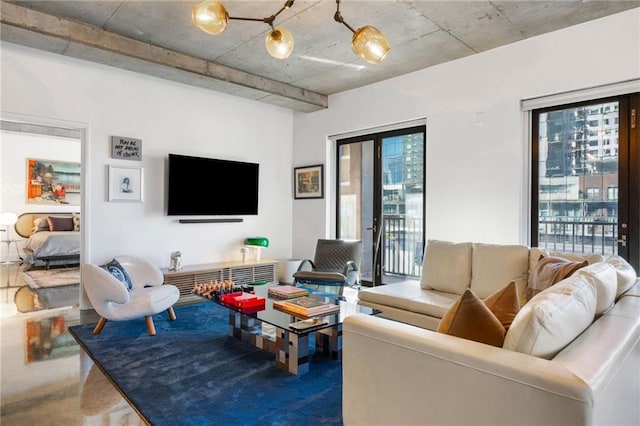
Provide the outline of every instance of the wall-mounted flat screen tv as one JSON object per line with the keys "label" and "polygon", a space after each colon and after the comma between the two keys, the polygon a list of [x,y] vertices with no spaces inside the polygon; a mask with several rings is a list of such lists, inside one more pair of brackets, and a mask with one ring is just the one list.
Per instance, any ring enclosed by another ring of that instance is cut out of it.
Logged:
{"label": "wall-mounted flat screen tv", "polygon": [[258,215],[259,181],[259,164],[253,163],[173,154],[169,154],[168,167],[168,215]]}

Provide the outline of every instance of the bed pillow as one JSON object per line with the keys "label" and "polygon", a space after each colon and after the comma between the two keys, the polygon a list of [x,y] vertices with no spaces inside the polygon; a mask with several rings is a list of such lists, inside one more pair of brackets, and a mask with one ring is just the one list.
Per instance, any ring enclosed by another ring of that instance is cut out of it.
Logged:
{"label": "bed pillow", "polygon": [[131,279],[126,271],[122,265],[114,258],[112,261],[104,265],[99,266],[108,272],[124,285],[127,290],[132,290],[132,283]]}
{"label": "bed pillow", "polygon": [[71,217],[62,217],[50,216],[46,219],[48,220],[49,227],[51,231],[73,231],[74,227],[73,218]]}
{"label": "bed pillow", "polygon": [[75,214],[73,214],[72,217],[74,228],[73,230],[76,231],[80,231],[80,216]]}
{"label": "bed pillow", "polygon": [[49,225],[48,218],[44,217],[39,217],[35,219],[34,219],[32,232],[35,233],[43,231],[48,231],[50,230]]}

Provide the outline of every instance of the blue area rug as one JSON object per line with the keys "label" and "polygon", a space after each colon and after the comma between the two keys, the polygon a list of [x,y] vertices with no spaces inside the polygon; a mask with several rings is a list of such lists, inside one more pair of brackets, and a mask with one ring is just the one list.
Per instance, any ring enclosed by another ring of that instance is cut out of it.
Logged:
{"label": "blue area rug", "polygon": [[95,324],[84,324],[69,327],[69,331],[84,350],[151,425],[285,425],[342,425],[342,363],[319,354],[313,354],[309,374],[296,376],[277,369],[273,355],[228,336],[228,310],[212,303],[204,303],[175,307],[177,321],[169,321],[166,313],[155,315],[156,336],[148,336],[144,319],[119,322],[109,322],[98,336],[91,334]]}

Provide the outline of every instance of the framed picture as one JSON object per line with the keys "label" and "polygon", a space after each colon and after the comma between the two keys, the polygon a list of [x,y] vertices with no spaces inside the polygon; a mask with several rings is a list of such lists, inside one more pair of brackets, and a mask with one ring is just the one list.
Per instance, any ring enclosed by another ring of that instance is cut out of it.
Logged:
{"label": "framed picture", "polygon": [[57,161],[29,158],[27,160],[27,178],[26,187],[27,203],[32,204],[51,204],[80,205],[81,164],[76,162]]}
{"label": "framed picture", "polygon": [[320,199],[324,197],[323,164],[310,166],[294,168],[294,199]]}
{"label": "framed picture", "polygon": [[139,167],[109,166],[109,180],[108,201],[123,202],[143,202],[143,168]]}

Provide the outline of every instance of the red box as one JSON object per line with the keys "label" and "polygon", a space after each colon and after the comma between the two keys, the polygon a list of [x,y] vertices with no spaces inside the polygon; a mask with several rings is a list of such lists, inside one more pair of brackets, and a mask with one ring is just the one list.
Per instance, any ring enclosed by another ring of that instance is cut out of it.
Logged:
{"label": "red box", "polygon": [[225,304],[231,307],[236,308],[243,310],[255,308],[265,308],[265,299],[249,293],[241,292],[235,292],[233,293],[224,294],[220,296],[220,301]]}

